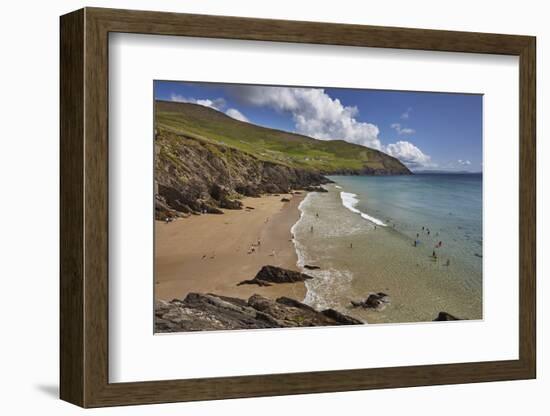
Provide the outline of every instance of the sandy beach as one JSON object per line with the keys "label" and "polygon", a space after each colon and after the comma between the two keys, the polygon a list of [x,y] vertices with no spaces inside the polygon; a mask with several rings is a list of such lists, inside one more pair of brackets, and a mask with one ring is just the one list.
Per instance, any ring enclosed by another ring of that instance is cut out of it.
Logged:
{"label": "sandy beach", "polygon": [[[240,281],[253,278],[263,265],[272,265],[298,271],[296,264],[297,258],[290,230],[299,218],[300,214],[298,206],[306,194],[280,194],[279,196],[267,195],[257,198],[243,198],[243,210],[224,210],[224,215],[214,214],[195,215],[168,223],[156,221],[155,226],[155,298],[165,300],[182,299],[190,292],[208,293],[243,298],[247,298],[255,293],[272,298],[286,296],[302,301],[307,293],[304,283],[281,284],[265,287],[254,285],[236,286]],[[282,202],[281,198],[288,198],[291,202]]]}

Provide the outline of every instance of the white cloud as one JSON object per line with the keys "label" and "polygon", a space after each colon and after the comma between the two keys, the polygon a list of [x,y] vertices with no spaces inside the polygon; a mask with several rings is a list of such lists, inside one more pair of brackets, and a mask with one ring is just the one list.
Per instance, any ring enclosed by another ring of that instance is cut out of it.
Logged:
{"label": "white cloud", "polygon": [[397,158],[408,167],[412,169],[432,167],[438,166],[432,162],[430,156],[425,154],[417,147],[413,144],[407,141],[398,141],[398,142],[390,144],[384,149],[388,154]]}
{"label": "white cloud", "polygon": [[410,114],[412,111],[412,107],[408,107],[405,112],[401,114],[401,119],[409,119],[410,115]]}
{"label": "white cloud", "polygon": [[458,162],[458,164],[462,166],[466,166],[471,165],[471,162],[468,160],[463,160],[459,159]]}
{"label": "white cloud", "polygon": [[395,129],[399,135],[414,134],[415,132],[415,130],[414,129],[402,127],[400,123],[393,123],[392,125],[391,123],[391,128]]}
{"label": "white cloud", "polygon": [[260,106],[267,106],[279,111],[291,113],[297,132],[306,135],[322,140],[339,139],[381,150],[382,146],[378,137],[379,131],[377,126],[373,124],[359,121],[355,118],[359,112],[356,106],[345,106],[337,99],[331,98],[323,89],[309,88],[267,87],[259,86],[240,86],[231,88],[227,90],[245,103]]}
{"label": "white cloud", "polygon": [[245,122],[249,122],[248,118],[238,110],[234,108],[229,108],[226,112],[227,115],[232,118],[237,120]]}
{"label": "white cloud", "polygon": [[175,102],[190,103],[196,104],[212,108],[221,111],[225,107],[226,103],[223,98],[217,98],[212,100],[210,99],[198,99],[191,97],[185,97],[181,95],[177,94],[171,94],[170,100]]}
{"label": "white cloud", "polygon": [[[322,140],[330,140],[339,139],[381,150],[397,158],[411,169],[437,167],[429,155],[423,153],[420,149],[410,142],[406,141],[398,141],[387,146],[383,146],[379,137],[379,128],[374,124],[357,120],[358,108],[354,106],[344,106],[339,99],[333,99],[321,88],[301,88],[254,86],[231,86],[225,90],[240,101],[249,105],[269,107],[277,111],[291,114],[295,126],[296,132]],[[404,128],[398,122],[391,126],[400,134],[414,134],[414,129]],[[402,118],[408,118],[412,108],[408,107]]]}

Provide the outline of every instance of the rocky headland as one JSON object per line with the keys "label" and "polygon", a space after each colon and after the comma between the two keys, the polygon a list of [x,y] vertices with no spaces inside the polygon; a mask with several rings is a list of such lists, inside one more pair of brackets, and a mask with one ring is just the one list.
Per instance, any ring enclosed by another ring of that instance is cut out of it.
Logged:
{"label": "rocky headland", "polygon": [[326,192],[320,185],[332,182],[324,175],[366,175],[411,174],[408,168],[395,158],[377,150],[339,140],[318,140],[305,136],[266,128],[235,120],[213,109],[194,104],[157,101],[155,107],[155,218],[160,220],[200,213],[223,214],[222,209],[242,209],[242,197],[258,197],[263,194],[290,193],[293,189],[314,192]]}

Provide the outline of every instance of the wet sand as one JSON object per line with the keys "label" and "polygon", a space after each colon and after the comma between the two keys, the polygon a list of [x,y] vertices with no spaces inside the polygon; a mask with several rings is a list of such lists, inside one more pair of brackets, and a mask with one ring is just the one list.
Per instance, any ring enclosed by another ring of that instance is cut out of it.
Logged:
{"label": "wet sand", "polygon": [[[210,214],[198,215],[179,219],[171,223],[156,221],[155,226],[155,298],[164,300],[181,299],[191,292],[207,293],[244,298],[256,293],[271,298],[286,296],[302,301],[307,293],[303,282],[262,287],[255,285],[236,286],[240,281],[253,278],[263,265],[272,265],[298,271],[296,264],[297,258],[290,230],[300,216],[298,206],[306,194],[293,195],[283,194],[278,196],[269,195],[258,198],[243,198],[243,207],[251,207],[255,209],[225,210],[223,215]],[[281,202],[282,197],[290,198],[290,202]]]}

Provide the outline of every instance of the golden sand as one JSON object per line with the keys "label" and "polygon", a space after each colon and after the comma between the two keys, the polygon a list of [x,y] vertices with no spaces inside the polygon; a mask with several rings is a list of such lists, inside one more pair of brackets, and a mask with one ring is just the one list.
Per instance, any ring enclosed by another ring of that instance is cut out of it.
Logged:
{"label": "golden sand", "polygon": [[[254,285],[236,286],[240,281],[253,278],[263,265],[273,265],[297,271],[297,257],[291,238],[290,228],[299,218],[298,206],[305,194],[296,195],[282,194],[242,199],[243,207],[250,207],[254,209],[225,210],[223,215],[212,214],[196,215],[169,223],[155,221],[155,299],[171,300],[175,298],[182,299],[190,292],[208,293],[243,298],[247,298],[255,293],[272,298],[287,296],[301,301],[305,297],[306,289],[304,283],[281,284],[265,287]],[[280,200],[284,197],[290,199],[289,203]]]}

